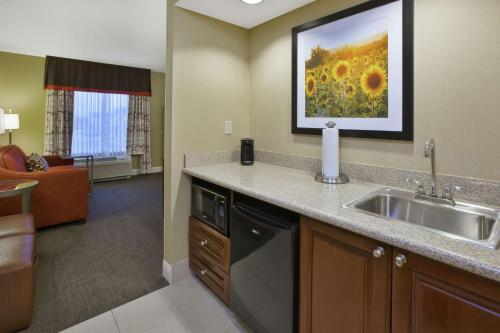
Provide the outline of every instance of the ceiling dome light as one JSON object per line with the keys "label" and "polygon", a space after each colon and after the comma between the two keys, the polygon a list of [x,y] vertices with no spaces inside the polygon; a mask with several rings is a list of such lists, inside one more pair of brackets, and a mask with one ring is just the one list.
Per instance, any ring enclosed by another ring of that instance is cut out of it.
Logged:
{"label": "ceiling dome light", "polygon": [[258,4],[262,2],[264,0],[240,0],[246,4]]}

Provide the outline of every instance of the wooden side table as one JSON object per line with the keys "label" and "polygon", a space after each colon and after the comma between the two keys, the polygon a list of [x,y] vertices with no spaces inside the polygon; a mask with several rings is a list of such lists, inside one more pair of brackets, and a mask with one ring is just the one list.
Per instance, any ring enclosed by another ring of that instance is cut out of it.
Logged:
{"label": "wooden side table", "polygon": [[26,213],[30,212],[30,196],[31,192],[35,189],[39,182],[35,180],[23,179],[18,180],[4,180],[0,181],[0,198],[10,197],[20,195],[22,196],[22,213]]}

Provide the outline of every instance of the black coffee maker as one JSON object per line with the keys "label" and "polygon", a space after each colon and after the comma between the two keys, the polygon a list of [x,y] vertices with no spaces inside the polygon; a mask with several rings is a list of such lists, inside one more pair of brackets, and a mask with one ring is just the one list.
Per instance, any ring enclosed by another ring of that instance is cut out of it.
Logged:
{"label": "black coffee maker", "polygon": [[243,138],[245,139],[241,139],[241,164],[244,165],[252,165],[254,162],[254,140],[250,138]]}

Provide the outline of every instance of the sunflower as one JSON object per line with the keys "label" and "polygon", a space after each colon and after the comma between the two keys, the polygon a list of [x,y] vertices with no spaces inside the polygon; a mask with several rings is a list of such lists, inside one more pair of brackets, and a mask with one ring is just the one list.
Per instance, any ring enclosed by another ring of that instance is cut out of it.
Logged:
{"label": "sunflower", "polygon": [[330,70],[330,66],[326,65],[323,67],[323,73],[325,74],[329,74],[331,69]]}
{"label": "sunflower", "polygon": [[338,81],[343,81],[350,74],[351,68],[351,64],[347,61],[343,60],[339,60],[335,65],[333,69],[333,73],[332,74],[334,78]]}
{"label": "sunflower", "polygon": [[330,76],[325,72],[324,72],[320,75],[319,79],[321,83],[326,83],[330,80]]}
{"label": "sunflower", "polygon": [[379,96],[383,93],[387,86],[387,77],[386,73],[379,65],[373,65],[363,73],[360,80],[360,84],[362,89],[364,93],[370,97],[374,98]]}
{"label": "sunflower", "polygon": [[306,95],[309,97],[313,95],[316,91],[316,82],[314,78],[315,77],[309,76],[306,80]]}
{"label": "sunflower", "polygon": [[320,68],[319,66],[315,68],[314,71],[314,77],[317,78],[319,77],[322,72],[322,68]]}
{"label": "sunflower", "polygon": [[356,94],[357,90],[355,85],[349,83],[349,84],[346,85],[345,90],[346,94],[349,98],[353,98]]}

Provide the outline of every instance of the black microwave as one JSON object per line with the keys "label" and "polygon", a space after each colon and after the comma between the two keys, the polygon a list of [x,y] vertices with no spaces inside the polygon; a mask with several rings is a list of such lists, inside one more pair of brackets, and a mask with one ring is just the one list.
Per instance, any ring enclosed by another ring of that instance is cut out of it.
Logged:
{"label": "black microwave", "polygon": [[229,201],[229,191],[222,189],[217,186],[198,180],[197,181],[193,180],[192,187],[192,200],[191,211],[192,215],[196,217],[203,222],[227,236],[229,236],[229,219],[228,215]]}

